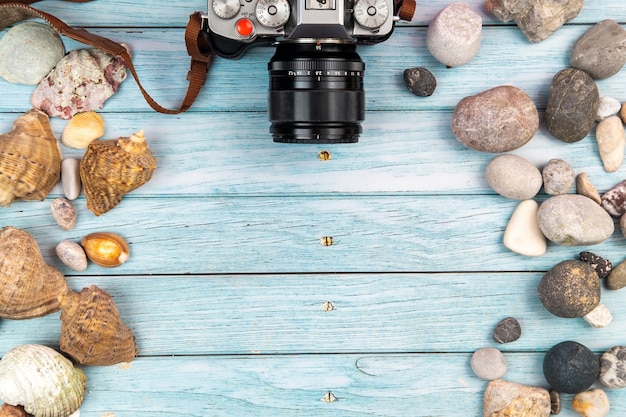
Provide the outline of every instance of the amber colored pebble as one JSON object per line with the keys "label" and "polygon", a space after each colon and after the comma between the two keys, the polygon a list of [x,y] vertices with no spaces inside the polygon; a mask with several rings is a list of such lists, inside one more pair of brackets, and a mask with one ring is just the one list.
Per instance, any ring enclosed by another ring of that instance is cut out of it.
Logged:
{"label": "amber colored pebble", "polygon": [[127,261],[130,254],[130,250],[126,241],[120,236],[116,234],[108,232],[92,233],[84,237],[81,243],[88,258],[95,263],[104,267],[115,267],[120,265]]}

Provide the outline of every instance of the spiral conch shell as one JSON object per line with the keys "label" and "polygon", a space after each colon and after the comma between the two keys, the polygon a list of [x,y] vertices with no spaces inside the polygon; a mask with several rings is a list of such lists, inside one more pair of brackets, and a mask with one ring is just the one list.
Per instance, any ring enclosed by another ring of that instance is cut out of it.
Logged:
{"label": "spiral conch shell", "polygon": [[108,293],[94,285],[89,288],[85,288],[79,293],[67,293],[61,297],[61,318],[62,323],[60,343],[60,349],[72,357],[76,362],[86,365],[110,365],[122,362],[129,362],[133,360],[137,353],[134,335],[130,329],[123,323],[118,310],[112,298]]}
{"label": "spiral conch shell", "polygon": [[38,110],[32,110],[16,119],[11,131],[0,135],[0,206],[8,207],[15,199],[32,200],[43,200],[59,180],[60,176],[61,160],[60,146],[50,127],[48,115]]}
{"label": "spiral conch shell", "polygon": [[141,130],[127,137],[122,137],[116,140],[97,140],[90,143],[80,165],[80,176],[82,181],[87,202],[87,207],[97,216],[107,212],[116,206],[122,200],[123,196],[149,181],[156,167],[156,159],[151,152],[145,139],[144,132]]}
{"label": "spiral conch shell", "polygon": [[0,317],[11,319],[25,319],[43,316],[58,310],[60,306],[58,297],[69,290],[63,275],[53,267],[46,264],[42,256],[38,245],[34,237],[27,232],[9,225],[0,230]]}
{"label": "spiral conch shell", "polygon": [[83,401],[86,384],[86,377],[82,370],[74,367],[71,361],[53,349],[42,345],[30,344],[16,347],[5,354],[0,361],[0,399],[7,404],[24,406],[25,411],[37,417],[67,417],[77,410]]}

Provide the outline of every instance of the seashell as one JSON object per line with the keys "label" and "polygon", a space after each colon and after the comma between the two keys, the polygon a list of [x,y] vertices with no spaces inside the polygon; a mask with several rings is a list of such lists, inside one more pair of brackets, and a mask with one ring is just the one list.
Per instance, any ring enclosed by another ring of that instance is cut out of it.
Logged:
{"label": "seashell", "polygon": [[60,306],[58,296],[69,290],[64,277],[59,271],[45,263],[37,243],[33,237],[27,231],[7,226],[0,230],[0,317],[10,319],[25,319],[43,316],[58,310]]}
{"label": "seashell", "polygon": [[150,180],[156,167],[156,160],[149,148],[142,130],[127,137],[121,137],[116,140],[100,140],[90,143],[80,163],[80,174],[87,202],[87,207],[97,216],[107,212],[116,206],[126,194],[136,189]]}
{"label": "seashell", "polygon": [[130,250],[126,241],[120,236],[116,234],[108,232],[96,232],[88,235],[83,238],[81,243],[88,258],[95,263],[104,267],[115,267],[120,265],[127,261],[130,254]]}
{"label": "seashell", "polygon": [[74,115],[65,127],[61,137],[61,140],[64,145],[71,148],[80,149],[86,149],[90,142],[99,138],[104,135],[104,121],[100,115],[92,110]]}
{"label": "seashell", "polygon": [[61,178],[63,190],[65,195],[68,200],[75,200],[79,195],[82,187],[79,170],[80,160],[72,158],[67,158],[62,161],[61,170]]}
{"label": "seashell", "polygon": [[0,408],[0,417],[27,417],[30,415],[24,410],[23,406],[15,406],[5,403]]}
{"label": "seashell", "polygon": [[51,203],[51,209],[53,217],[56,222],[62,229],[67,230],[71,230],[75,226],[76,220],[76,211],[74,207],[70,201],[64,198],[55,198]]}
{"label": "seashell", "polygon": [[118,310],[111,296],[105,291],[93,285],[89,288],[85,288],[79,293],[70,292],[60,297],[61,303],[61,326],[60,349],[72,357],[76,362],[86,365],[100,365],[105,366],[123,362],[131,362],[137,354],[137,350],[134,337],[131,330],[123,323]]}
{"label": "seashell", "polygon": [[59,180],[61,164],[61,154],[59,144],[50,127],[48,116],[38,110],[31,110],[17,119],[14,123],[11,131],[0,136],[0,206],[8,207],[16,199],[43,201],[48,194]]}
{"label": "seashell", "polygon": [[67,240],[63,240],[55,247],[55,251],[60,260],[67,266],[73,270],[81,272],[86,270],[88,265],[85,252],[81,245],[75,242]]}
{"label": "seashell", "polygon": [[27,412],[37,417],[68,417],[80,406],[83,400],[86,386],[86,377],[82,370],[74,367],[71,361],[53,349],[46,346],[34,344],[28,344],[16,347],[5,354],[0,361],[0,399],[11,405],[22,405]]}

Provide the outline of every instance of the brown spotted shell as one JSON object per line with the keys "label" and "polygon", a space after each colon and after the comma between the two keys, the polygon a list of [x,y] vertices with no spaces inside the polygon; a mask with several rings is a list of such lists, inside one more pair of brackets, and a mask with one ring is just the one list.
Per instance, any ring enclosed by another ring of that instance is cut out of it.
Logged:
{"label": "brown spotted shell", "polygon": [[156,160],[149,148],[145,139],[143,131],[139,131],[128,137],[122,137],[116,140],[97,140],[90,143],[80,165],[80,174],[87,202],[87,206],[96,216],[107,212],[116,206],[126,194],[134,190],[149,181],[156,167]]}
{"label": "brown spotted shell", "polygon": [[28,417],[28,413],[26,413],[23,406],[16,406],[4,403],[0,409],[0,417]]}
{"label": "brown spotted shell", "polygon": [[25,319],[43,316],[58,310],[60,306],[58,296],[69,290],[64,277],[59,271],[45,263],[37,243],[32,235],[23,230],[8,226],[0,230],[0,317],[10,319]]}
{"label": "brown spotted shell", "polygon": [[16,119],[11,131],[0,135],[0,206],[8,207],[15,199],[32,200],[44,200],[60,178],[61,160],[60,146],[50,127],[48,115],[37,110],[32,110]]}
{"label": "brown spotted shell", "polygon": [[61,305],[61,314],[60,318],[62,322],[60,342],[60,349],[72,357],[76,362],[86,365],[110,365],[122,362],[129,362],[133,360],[137,353],[134,335],[130,329],[123,323],[118,310],[112,298],[108,293],[94,285],[89,288],[85,288],[79,293],[69,292],[60,297]]}

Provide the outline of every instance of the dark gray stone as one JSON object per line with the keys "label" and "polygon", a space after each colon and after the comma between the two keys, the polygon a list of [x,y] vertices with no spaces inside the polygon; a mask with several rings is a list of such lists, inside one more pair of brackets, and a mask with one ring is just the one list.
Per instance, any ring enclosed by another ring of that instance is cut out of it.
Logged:
{"label": "dark gray stone", "polygon": [[418,96],[427,97],[432,95],[436,89],[437,83],[435,76],[427,69],[422,67],[417,67],[404,70],[404,80],[407,87],[412,93]]}
{"label": "dark gray stone", "polygon": [[573,68],[569,68],[560,71],[555,75],[552,81],[549,99],[544,116],[546,126],[549,132],[558,139],[564,142],[571,143],[579,141],[586,137],[594,125],[600,98],[598,88],[594,80],[586,72]]}
{"label": "dark gray stone", "polygon": [[593,267],[600,278],[606,278],[610,273],[612,269],[612,265],[611,261],[588,251],[584,251],[579,253],[580,260],[587,263]]}
{"label": "dark gray stone", "polygon": [[522,331],[521,326],[518,320],[512,317],[507,317],[499,322],[496,326],[493,333],[493,339],[497,342],[502,344],[507,343],[513,342],[519,339],[521,336]]}
{"label": "dark gray stone", "polygon": [[571,341],[565,341],[554,346],[546,353],[543,363],[543,369],[544,375],[547,381],[553,389],[559,392],[573,394],[585,391],[595,382],[599,375],[600,369],[599,360],[591,350],[585,346],[577,342]]}
{"label": "dark gray stone", "polygon": [[626,29],[622,28],[618,23],[611,19],[607,19],[598,23],[584,33],[577,41],[572,50],[570,61],[572,67],[577,68],[586,72],[595,79],[604,79],[612,76],[619,72],[626,63]]}

